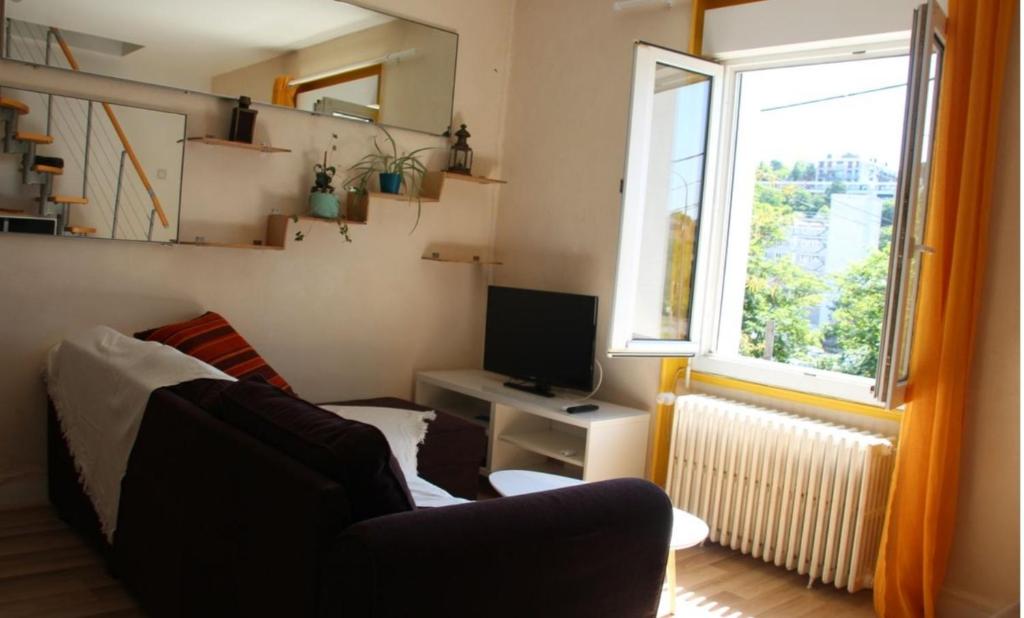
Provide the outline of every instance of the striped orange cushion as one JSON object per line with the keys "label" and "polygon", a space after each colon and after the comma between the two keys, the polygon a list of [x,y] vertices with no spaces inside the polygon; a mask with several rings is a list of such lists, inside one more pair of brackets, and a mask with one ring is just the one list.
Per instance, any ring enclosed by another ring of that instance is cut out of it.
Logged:
{"label": "striped orange cushion", "polygon": [[293,392],[290,386],[223,317],[214,312],[208,312],[198,317],[188,321],[168,325],[134,334],[136,338],[163,343],[205,362],[238,379],[261,376],[269,383],[289,393]]}

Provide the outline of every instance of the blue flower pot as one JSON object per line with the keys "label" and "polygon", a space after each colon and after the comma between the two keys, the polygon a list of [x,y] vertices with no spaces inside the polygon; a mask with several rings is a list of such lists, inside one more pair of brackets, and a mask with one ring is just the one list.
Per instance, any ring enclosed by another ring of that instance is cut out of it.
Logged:
{"label": "blue flower pot", "polygon": [[339,197],[333,193],[311,192],[309,196],[309,211],[312,216],[328,219],[335,219],[339,217],[340,213]]}
{"label": "blue flower pot", "polygon": [[396,194],[400,193],[402,175],[397,173],[380,173],[379,176],[380,187],[382,193]]}

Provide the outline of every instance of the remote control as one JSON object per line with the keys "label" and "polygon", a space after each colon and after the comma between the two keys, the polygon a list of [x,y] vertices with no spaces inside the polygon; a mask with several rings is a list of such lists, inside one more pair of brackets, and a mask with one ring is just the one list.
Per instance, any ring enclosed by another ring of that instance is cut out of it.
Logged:
{"label": "remote control", "polygon": [[599,406],[595,404],[583,404],[579,405],[567,405],[562,407],[563,410],[571,414],[582,413],[594,411],[598,410]]}

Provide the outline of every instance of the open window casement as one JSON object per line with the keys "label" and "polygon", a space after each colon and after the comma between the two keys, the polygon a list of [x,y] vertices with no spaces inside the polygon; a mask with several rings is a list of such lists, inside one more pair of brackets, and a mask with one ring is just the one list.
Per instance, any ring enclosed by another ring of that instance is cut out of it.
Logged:
{"label": "open window casement", "polygon": [[[797,52],[767,58],[760,65],[747,56],[736,56],[728,66],[639,42],[636,46],[617,271],[609,348],[610,356],[697,356],[697,369],[773,386],[866,403],[873,399],[890,409],[904,404],[922,259],[929,259],[923,236],[928,209],[933,137],[944,46],[945,16],[934,0],[914,12],[903,119],[903,136],[885,286],[885,297],[874,383],[862,374],[803,368],[800,364],[743,356],[736,352],[743,297],[723,293],[727,288],[742,294],[746,273],[727,255],[746,256],[748,252],[736,240],[749,227],[747,202],[738,206],[735,179],[738,135],[740,78],[756,66],[809,66],[864,53],[844,42],[832,50],[821,46],[808,53],[804,63]],[[737,328],[722,335],[725,315],[735,318]],[[887,57],[888,48],[876,46],[872,57]]]}
{"label": "open window casement", "polygon": [[609,351],[610,356],[692,356],[698,351],[698,337],[705,298],[702,292],[706,275],[707,245],[706,211],[713,202],[712,193],[722,94],[723,68],[716,63],[643,43],[635,44],[635,61],[616,282]]}
{"label": "open window casement", "polygon": [[922,261],[933,251],[924,244],[924,232],[928,209],[935,122],[945,45],[945,15],[935,0],[915,9],[911,48],[903,142],[895,207],[884,320],[882,327],[881,348],[874,392],[877,400],[890,410],[905,403],[906,386],[910,375],[911,348]]}

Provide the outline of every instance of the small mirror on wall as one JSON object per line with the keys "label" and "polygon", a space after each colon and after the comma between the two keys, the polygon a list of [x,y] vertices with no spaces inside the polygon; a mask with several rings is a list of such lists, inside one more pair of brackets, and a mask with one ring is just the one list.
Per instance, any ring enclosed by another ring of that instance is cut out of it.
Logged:
{"label": "small mirror on wall", "polygon": [[249,0],[168,0],[83,2],[79,0],[0,1],[4,8],[3,56],[8,59],[174,87],[233,98],[248,96],[255,102],[440,135],[448,131],[452,113],[458,34],[336,0],[266,0],[255,4]]}
{"label": "small mirror on wall", "polygon": [[0,154],[0,201],[0,231],[143,241],[168,242],[177,240],[182,180],[183,152],[186,123],[185,115],[8,87],[0,84]]}

